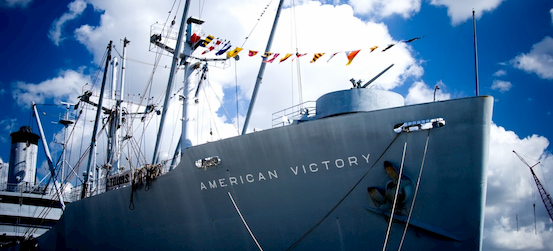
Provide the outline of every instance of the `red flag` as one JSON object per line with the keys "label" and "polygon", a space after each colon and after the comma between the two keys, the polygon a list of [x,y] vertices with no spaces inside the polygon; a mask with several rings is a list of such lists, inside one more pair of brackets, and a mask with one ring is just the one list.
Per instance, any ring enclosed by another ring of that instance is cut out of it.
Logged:
{"label": "red flag", "polygon": [[251,56],[255,56],[258,52],[259,51],[255,51],[249,50],[248,56],[253,57]]}
{"label": "red flag", "polygon": [[359,52],[361,50],[355,50],[357,51],[349,52],[347,56],[348,60],[348,63],[345,65],[350,65],[352,61]]}
{"label": "red flag", "polygon": [[272,58],[264,61],[262,62],[268,63],[272,63],[276,58],[277,57],[279,56],[279,53],[274,53]]}

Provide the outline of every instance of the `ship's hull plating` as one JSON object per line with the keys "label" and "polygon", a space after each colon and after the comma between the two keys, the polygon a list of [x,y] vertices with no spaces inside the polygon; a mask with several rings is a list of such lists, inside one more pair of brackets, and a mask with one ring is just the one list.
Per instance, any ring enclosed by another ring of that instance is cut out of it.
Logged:
{"label": "ship's hull plating", "polygon": [[[386,244],[389,249],[396,250],[401,242],[410,205],[414,201],[411,218],[403,242],[404,250],[474,250],[480,248],[486,183],[485,170],[493,99],[489,97],[468,98],[337,116],[254,133],[188,148],[184,152],[179,166],[171,172],[156,179],[148,188],[132,191],[130,186],[69,204],[64,214],[56,226],[37,240],[39,249],[59,249],[100,250],[104,249],[191,250],[259,250],[258,245],[265,250],[304,249],[323,250],[381,250],[386,240],[390,208],[379,209],[367,191],[368,187],[385,189],[392,179],[384,170],[384,161],[394,164],[399,172],[404,154],[404,175],[410,179],[413,189],[418,179],[428,136],[428,145],[419,188],[415,199],[413,191],[403,206],[398,205]],[[394,124],[433,118],[443,118],[447,124],[440,128],[398,134],[393,130]],[[196,167],[195,162],[200,159],[217,155],[221,161],[219,165],[202,169]]]}

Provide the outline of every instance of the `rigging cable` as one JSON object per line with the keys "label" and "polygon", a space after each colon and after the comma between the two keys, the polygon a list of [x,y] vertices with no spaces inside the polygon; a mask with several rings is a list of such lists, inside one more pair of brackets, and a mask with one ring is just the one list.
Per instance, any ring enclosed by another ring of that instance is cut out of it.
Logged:
{"label": "rigging cable", "polygon": [[267,4],[257,20],[257,21],[248,35],[244,40],[243,44],[239,47],[241,47],[243,48],[249,38],[252,34],[255,29],[259,23],[261,19],[272,2],[272,0],[270,0],[268,4]]}
{"label": "rigging cable", "polygon": [[369,173],[376,165],[390,148],[401,134],[397,134],[376,160],[369,168],[352,187],[322,218],[289,247],[285,250],[291,250],[301,243],[311,233],[326,219],[330,216],[339,205],[350,195],[361,182]]}
{"label": "rigging cable", "polygon": [[417,196],[423,171],[424,166],[427,152],[428,148],[428,143],[429,141],[430,129],[427,133],[423,156],[416,185],[413,197],[408,216],[405,226],[404,230],[399,246],[398,251],[401,250],[406,234],[412,214],[412,213]]}
{"label": "rigging cable", "polygon": [[400,169],[399,177],[398,179],[393,203],[392,208],[390,215],[389,222],[386,233],[385,241],[382,250],[385,251],[386,249],[389,238],[389,235],[391,231],[391,226],[393,222],[393,218],[397,204],[397,199],[403,174],[404,164],[405,155],[407,146],[407,135],[405,140],[404,145],[401,164]]}
{"label": "rigging cable", "polygon": [[235,91],[236,109],[236,127],[238,131],[238,135],[240,134],[240,130],[239,115],[239,103],[238,90],[238,86],[237,69],[237,63],[235,59]]}
{"label": "rigging cable", "polygon": [[[232,121],[231,117],[225,106],[224,106],[222,101],[220,97],[217,94],[213,88],[213,87],[208,80],[208,85],[211,89],[214,94],[214,95],[217,99],[218,100],[221,107],[224,111],[226,116],[229,121]],[[237,134],[239,135],[240,133],[237,127],[234,128],[237,130]],[[234,127],[234,124],[233,125]]]}
{"label": "rigging cable", "polygon": [[264,251],[255,237],[253,233],[249,227],[243,216],[233,198],[230,192],[227,192],[230,198],[232,203],[233,203],[234,207],[239,215],[243,223],[247,229],[250,235],[254,241],[257,246],[259,250]]}

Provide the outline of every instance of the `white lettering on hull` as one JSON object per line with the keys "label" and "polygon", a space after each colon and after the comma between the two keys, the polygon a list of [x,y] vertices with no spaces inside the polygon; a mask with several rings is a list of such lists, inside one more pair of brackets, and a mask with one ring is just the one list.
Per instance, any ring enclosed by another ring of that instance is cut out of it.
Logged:
{"label": "white lettering on hull", "polygon": [[[355,156],[350,156],[346,159],[338,158],[332,161],[328,160],[322,161],[319,163],[311,163],[307,165],[299,165],[290,167],[291,172],[296,176],[300,175],[298,174],[316,173],[320,170],[341,169],[348,166],[351,167],[361,165],[358,163],[359,159]],[[369,163],[370,154],[365,155],[361,155],[367,164]]]}
{"label": "white lettering on hull", "polygon": [[210,180],[205,183],[200,181],[200,190],[204,190],[220,188],[242,184],[258,182],[270,180],[279,178],[276,170],[272,171],[268,171],[265,173],[260,172],[257,174],[250,174],[242,175],[237,177],[233,176],[226,178],[221,178],[213,180]]}
{"label": "white lettering on hull", "polygon": [[[356,167],[363,166],[364,163],[369,164],[370,154],[364,155],[362,154],[360,159],[356,156],[349,156],[345,158],[339,158],[332,160],[325,160],[318,162],[314,162],[307,164],[303,164],[289,167],[293,176],[298,176],[304,174],[309,174],[320,173],[329,170],[339,170],[350,169],[347,167]],[[269,180],[278,179],[277,169],[270,171],[244,174],[246,175],[233,176],[200,182],[200,190],[205,190],[221,188],[238,185],[249,184],[260,182],[265,182]]]}

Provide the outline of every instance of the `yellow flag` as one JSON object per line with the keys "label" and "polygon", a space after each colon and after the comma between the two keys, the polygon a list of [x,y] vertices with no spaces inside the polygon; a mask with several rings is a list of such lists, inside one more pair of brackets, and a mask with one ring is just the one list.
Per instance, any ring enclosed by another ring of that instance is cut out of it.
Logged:
{"label": "yellow flag", "polygon": [[239,52],[240,53],[243,49],[244,48],[237,47],[231,51],[227,52],[227,58],[233,58],[237,56]]}
{"label": "yellow flag", "polygon": [[280,62],[282,62],[289,58],[289,57],[293,55],[291,54],[286,54],[282,59],[281,57]]}
{"label": "yellow flag", "polygon": [[313,59],[309,62],[312,63],[313,63],[318,59],[326,53],[315,53]]}

